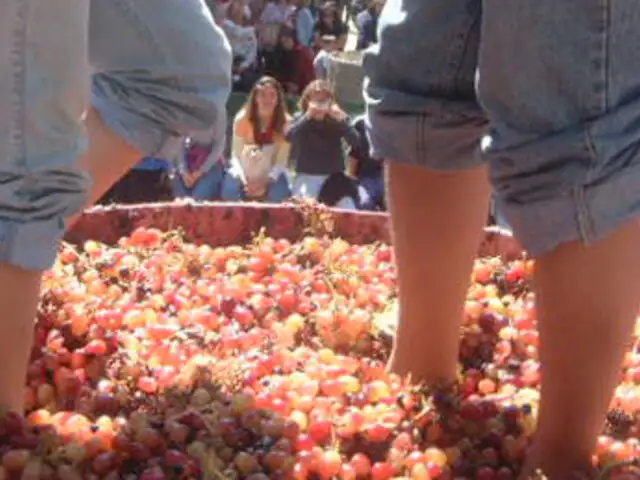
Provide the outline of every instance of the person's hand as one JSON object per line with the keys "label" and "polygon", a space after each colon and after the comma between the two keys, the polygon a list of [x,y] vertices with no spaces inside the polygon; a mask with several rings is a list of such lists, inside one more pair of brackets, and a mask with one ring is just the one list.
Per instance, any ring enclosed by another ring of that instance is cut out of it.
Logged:
{"label": "person's hand", "polygon": [[260,153],[260,149],[257,145],[249,144],[251,145],[246,145],[243,147],[242,156],[244,157],[251,158],[256,156]]}
{"label": "person's hand", "polygon": [[185,171],[187,172],[182,173],[181,177],[184,184],[187,188],[192,188],[200,177],[200,173],[199,171],[193,172]]}
{"label": "person's hand", "polygon": [[310,104],[307,110],[307,114],[310,118],[318,120],[323,119],[327,114],[327,110],[322,108],[319,108],[315,106],[311,105]]}
{"label": "person's hand", "polygon": [[345,121],[348,117],[348,115],[338,106],[334,104],[329,111],[329,115],[336,120],[340,122]]}
{"label": "person's hand", "polygon": [[259,181],[248,181],[245,187],[245,192],[248,197],[253,198],[260,197],[266,193],[267,186],[265,182]]}

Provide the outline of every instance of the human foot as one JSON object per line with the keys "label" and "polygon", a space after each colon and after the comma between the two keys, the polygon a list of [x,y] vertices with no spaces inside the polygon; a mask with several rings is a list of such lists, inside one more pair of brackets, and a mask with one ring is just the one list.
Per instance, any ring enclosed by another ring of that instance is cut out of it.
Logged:
{"label": "human foot", "polygon": [[374,322],[379,335],[393,345],[387,365],[387,371],[398,375],[403,378],[409,377],[414,382],[420,382],[432,384],[450,383],[455,381],[457,377],[457,364],[446,365],[439,359],[435,359],[431,353],[413,342],[420,342],[420,337],[413,335],[398,337],[398,320],[400,316],[398,303],[394,302],[387,310],[374,318]]}

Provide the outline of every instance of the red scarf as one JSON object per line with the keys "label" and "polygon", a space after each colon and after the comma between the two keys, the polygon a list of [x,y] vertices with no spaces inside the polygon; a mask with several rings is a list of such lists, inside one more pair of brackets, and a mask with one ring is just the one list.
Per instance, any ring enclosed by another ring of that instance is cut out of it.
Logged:
{"label": "red scarf", "polygon": [[254,134],[254,142],[258,145],[262,146],[263,145],[273,144],[274,142],[275,132],[273,122],[264,132],[259,129],[255,129]]}

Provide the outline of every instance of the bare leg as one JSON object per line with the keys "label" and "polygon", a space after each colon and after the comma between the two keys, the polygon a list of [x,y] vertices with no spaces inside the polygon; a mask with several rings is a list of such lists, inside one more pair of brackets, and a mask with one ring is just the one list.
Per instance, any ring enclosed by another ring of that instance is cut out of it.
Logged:
{"label": "bare leg", "polygon": [[0,304],[2,308],[3,318],[0,324],[0,350],[3,354],[0,364],[0,405],[21,413],[23,408],[25,379],[29,356],[31,349],[35,315],[39,296],[41,272],[24,270],[7,264],[0,264]]}
{"label": "bare leg", "polygon": [[463,307],[469,284],[470,274],[487,217],[488,200],[490,191],[485,167],[456,172],[438,172],[421,168],[392,163],[387,166],[388,194],[399,283],[399,298],[400,318],[394,347],[389,364],[390,370],[401,375],[411,374],[413,380],[452,380],[456,378],[459,346],[459,330],[463,315]]}
{"label": "bare leg", "polygon": [[[99,113],[95,109],[90,109],[87,115],[86,122],[87,134],[89,141],[89,147],[79,161],[82,168],[90,174],[93,182],[88,201],[87,207],[92,205],[114,184],[143,157],[142,153],[127,143],[113,132],[103,123]],[[68,220],[67,225],[72,225],[79,218],[79,214]]]}
{"label": "bare leg", "polygon": [[625,344],[629,341],[634,323],[640,307],[640,256],[637,249],[640,244],[640,223],[632,221],[601,242],[587,247],[577,242],[563,245],[538,260],[536,267],[537,304],[541,342],[540,355],[543,371],[539,424],[527,470],[540,467],[553,479],[570,478],[571,469],[589,467],[596,439],[602,428],[605,414],[617,381]]}

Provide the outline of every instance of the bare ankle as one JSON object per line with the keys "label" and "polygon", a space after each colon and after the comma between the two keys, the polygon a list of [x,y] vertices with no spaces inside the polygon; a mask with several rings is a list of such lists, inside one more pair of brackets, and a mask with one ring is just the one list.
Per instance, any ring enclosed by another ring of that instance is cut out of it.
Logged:
{"label": "bare ankle", "polygon": [[542,480],[586,480],[592,478],[594,470],[589,455],[583,455],[568,451],[562,448],[555,448],[548,444],[546,448],[540,448],[534,443],[521,474],[521,480],[529,480],[527,479]]}
{"label": "bare ankle", "polygon": [[457,378],[457,362],[453,365],[449,365],[439,361],[430,362],[427,358],[417,356],[413,353],[409,351],[404,351],[394,348],[387,365],[387,370],[392,373],[396,374],[403,378],[408,378],[414,383],[439,384],[455,382]]}

